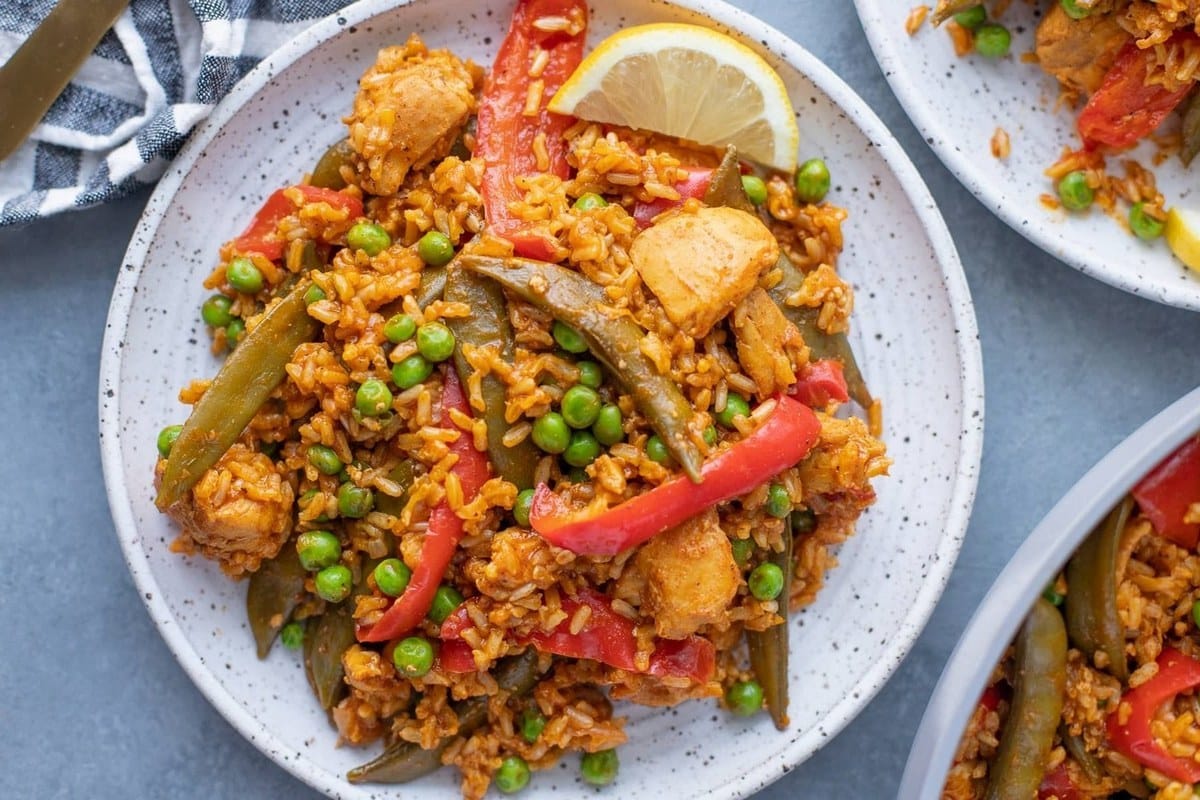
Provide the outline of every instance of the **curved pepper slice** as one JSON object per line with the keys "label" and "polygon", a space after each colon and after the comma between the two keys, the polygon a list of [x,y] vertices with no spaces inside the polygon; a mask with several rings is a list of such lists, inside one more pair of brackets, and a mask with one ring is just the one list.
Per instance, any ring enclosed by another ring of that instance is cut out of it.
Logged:
{"label": "curved pepper slice", "polygon": [[1065,760],[1053,770],[1046,774],[1038,790],[1037,799],[1042,800],[1085,800],[1069,774]]}
{"label": "curved pepper slice", "polygon": [[[583,27],[588,17],[586,0],[519,0],[507,35],[501,44],[483,91],[478,114],[476,154],[484,161],[483,194],[486,220],[494,233],[513,242],[516,254],[553,262],[559,245],[545,232],[538,231],[512,213],[509,205],[523,201],[524,191],[516,184],[519,177],[548,172],[564,179],[570,175],[563,134],[575,119],[546,111],[547,102],[581,62],[585,37],[582,28],[575,35],[563,30],[546,30],[538,22],[548,18],[564,19]],[[534,142],[542,136],[548,166],[539,167]],[[536,77],[531,75],[540,50],[549,56]]]}
{"label": "curved pepper slice", "polygon": [[[1190,783],[1200,782],[1200,764],[1171,754],[1156,741],[1151,732],[1151,720],[1157,709],[1180,693],[1200,686],[1200,662],[1171,647],[1165,647],[1157,660],[1158,672],[1153,678],[1124,694],[1115,711],[1109,715],[1106,725],[1109,744],[1117,751],[1148,768],[1153,769],[1174,780]],[[1122,709],[1129,706],[1127,721],[1121,723]]]}
{"label": "curved pepper slice", "polygon": [[1163,461],[1134,487],[1133,494],[1142,512],[1150,521],[1155,531],[1165,538],[1186,549],[1195,549],[1200,538],[1200,524],[1184,522],[1189,506],[1200,501],[1200,439],[1192,438]]}
{"label": "curved pepper slice", "polygon": [[299,185],[276,190],[266,201],[253,218],[245,231],[234,240],[233,247],[243,253],[256,252],[273,261],[282,258],[286,242],[278,236],[277,227],[280,220],[296,211],[297,206],[288,193],[295,191],[301,192],[306,203],[324,202],[336,209],[344,210],[352,220],[363,215],[363,204],[359,198],[333,189],[310,185]]}
{"label": "curved pepper slice", "polygon": [[809,363],[796,382],[787,393],[806,405],[815,408],[823,408],[833,401],[844,403],[850,400],[842,362],[832,359],[822,359]]}
{"label": "curved pepper slice", "polygon": [[585,555],[613,555],[640,544],[662,531],[679,524],[707,508],[746,493],[804,458],[819,438],[820,422],[812,410],[791,397],[775,395],[776,406],[763,424],[748,436],[705,462],[700,471],[700,482],[694,483],[685,476],[676,477],[640,495],[600,513],[571,512],[559,497],[543,483],[536,488],[530,512],[531,527],[554,545]]}
{"label": "curved pepper slice", "polygon": [[[575,597],[565,596],[561,598],[561,608],[568,616],[551,632],[538,631],[521,642],[531,644],[539,651],[568,657],[594,660],[616,668],[658,676],[683,677],[702,683],[711,679],[715,669],[715,646],[708,640],[696,635],[679,640],[657,639],[646,670],[638,669],[636,661],[637,645],[633,621],[615,612],[608,597],[592,589],[584,588]],[[452,672],[474,671],[475,667],[470,647],[461,639],[461,631],[471,625],[465,609],[459,609],[444,622],[441,630],[442,644],[439,657],[442,668]],[[587,621],[577,633],[571,633],[571,623],[577,611],[586,605],[590,612]]]}
{"label": "curved pepper slice", "polygon": [[[397,598],[373,627],[358,626],[357,634],[359,641],[376,642],[394,639],[416,627],[428,613],[439,585],[464,533],[463,522],[444,499],[431,511],[420,559],[403,594]],[[458,439],[448,444],[449,450],[459,458],[451,470],[458,477],[465,502],[470,502],[489,477],[489,466],[487,456],[475,449],[471,432],[463,430]],[[469,416],[470,408],[455,371],[448,368],[444,373],[442,404],[447,422],[451,424],[448,411],[453,408]]]}
{"label": "curved pepper slice", "polygon": [[676,200],[657,198],[648,202],[639,201],[635,204],[632,215],[640,228],[645,228],[651,225],[655,217],[669,210],[680,207],[688,199],[704,199],[707,193],[714,174],[714,169],[709,167],[682,167],[687,174],[682,180],[673,186],[681,197]]}

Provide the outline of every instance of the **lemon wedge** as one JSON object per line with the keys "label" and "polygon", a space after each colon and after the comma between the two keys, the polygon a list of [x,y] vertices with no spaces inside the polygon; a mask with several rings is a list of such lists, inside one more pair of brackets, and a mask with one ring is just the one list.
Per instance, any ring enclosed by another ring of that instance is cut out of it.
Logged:
{"label": "lemon wedge", "polygon": [[1173,207],[1168,211],[1164,233],[1166,241],[1176,257],[1191,269],[1200,271],[1200,211]]}
{"label": "lemon wedge", "polygon": [[742,156],[781,171],[790,172],[796,168],[799,133],[793,108],[782,79],[755,51],[725,35],[699,26],[664,22],[627,28],[605,39],[585,59],[551,99],[549,110],[591,121],[604,122],[681,137],[708,146],[734,145]]}

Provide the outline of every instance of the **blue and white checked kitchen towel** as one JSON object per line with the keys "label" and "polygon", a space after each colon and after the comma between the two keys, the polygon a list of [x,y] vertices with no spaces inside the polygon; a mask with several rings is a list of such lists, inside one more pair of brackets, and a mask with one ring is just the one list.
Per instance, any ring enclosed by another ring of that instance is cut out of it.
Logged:
{"label": "blue and white checked kitchen towel", "polygon": [[[349,0],[133,0],[25,144],[0,164],[0,225],[10,225],[115,199],[157,179],[191,132],[221,98],[262,58],[303,28],[349,4]],[[7,59],[53,7],[55,0],[4,0],[0,5],[0,64]]]}

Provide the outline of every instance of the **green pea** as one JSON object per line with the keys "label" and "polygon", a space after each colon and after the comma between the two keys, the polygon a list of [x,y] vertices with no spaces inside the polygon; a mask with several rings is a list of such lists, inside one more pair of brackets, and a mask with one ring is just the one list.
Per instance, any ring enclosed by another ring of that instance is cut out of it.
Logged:
{"label": "green pea", "polygon": [[401,675],[408,678],[420,678],[427,674],[433,666],[434,656],[433,646],[427,639],[417,636],[412,636],[404,639],[397,644],[392,654],[393,664]]}
{"label": "green pea", "polygon": [[1197,626],[1200,627],[1200,600],[1197,600],[1192,607],[1192,617]]}
{"label": "green pea", "polygon": [[157,437],[156,444],[158,451],[161,457],[165,458],[169,457],[172,448],[182,430],[183,425],[171,425],[163,428],[159,433]]}
{"label": "green pea", "polygon": [[1008,54],[1011,44],[1011,35],[1006,27],[996,23],[987,23],[982,25],[975,31],[974,42],[975,50],[981,55],[988,58],[1002,58]]}
{"label": "green pea", "polygon": [[814,158],[806,161],[798,168],[794,180],[797,198],[802,202],[813,204],[818,203],[825,198],[831,186],[831,175],[825,162],[819,158]]}
{"label": "green pea", "polygon": [[758,600],[767,601],[776,599],[783,590],[783,573],[780,567],[773,563],[766,562],[759,565],[751,572],[748,582],[751,594]]}
{"label": "green pea", "polygon": [[414,319],[406,314],[396,314],[386,322],[383,331],[385,336],[391,343],[399,343],[409,340],[417,332],[417,325]]}
{"label": "green pea", "polygon": [[582,195],[575,201],[573,205],[575,209],[584,212],[604,207],[608,205],[607,201],[600,195],[596,193],[589,192]]}
{"label": "green pea", "polygon": [[962,27],[968,30],[975,31],[987,21],[987,13],[985,7],[981,4],[966,9],[954,15],[954,21]]}
{"label": "green pea", "polygon": [[298,622],[290,622],[281,629],[279,636],[283,645],[289,649],[296,650],[302,648],[304,637],[304,626]]}
{"label": "green pea", "polygon": [[240,256],[232,259],[226,267],[226,280],[231,287],[237,291],[248,294],[255,294],[263,288],[264,278],[262,273],[249,258]]}
{"label": "green pea", "polygon": [[403,391],[421,383],[431,375],[433,370],[433,365],[419,354],[414,354],[393,365],[392,370],[392,378],[396,385]]}
{"label": "green pea", "polygon": [[767,187],[763,179],[755,175],[743,175],[741,178],[743,188],[749,200],[756,206],[765,203],[768,197]]}
{"label": "green pea", "polygon": [[785,487],[779,484],[772,484],[769,488],[766,503],[766,507],[767,513],[774,517],[781,519],[788,516],[792,508],[792,504],[791,499]]}
{"label": "green pea", "polygon": [[1045,600],[1055,606],[1061,606],[1065,599],[1064,595],[1058,592],[1056,588],[1056,581],[1051,581],[1044,590],[1042,595]]}
{"label": "green pea", "polygon": [[704,430],[702,434],[703,441],[710,447],[715,446],[719,440],[719,434],[715,426],[709,425]]}
{"label": "green pea", "polygon": [[295,546],[302,566],[309,571],[317,571],[337,563],[341,559],[342,549],[337,537],[329,531],[314,530],[302,533],[297,537]]}
{"label": "green pea", "polygon": [[593,389],[578,383],[566,391],[563,396],[560,404],[562,417],[569,426],[578,429],[589,428],[596,420],[602,406],[602,401],[598,393]]}
{"label": "green pea", "polygon": [[529,707],[524,710],[521,720],[521,734],[525,741],[532,744],[537,740],[544,729],[546,724],[546,720],[537,707]]}
{"label": "green pea", "polygon": [[426,264],[436,267],[443,266],[451,261],[455,254],[453,244],[447,235],[435,230],[431,230],[424,234],[418,242],[417,246],[419,256]]}
{"label": "green pea", "polygon": [[582,756],[580,768],[581,777],[586,783],[596,786],[605,786],[609,784],[616,778],[619,768],[619,760],[615,748],[591,753],[586,753]]}
{"label": "green pea", "polygon": [[672,457],[665,444],[656,433],[648,438],[645,445],[645,450],[648,458],[657,463],[665,465],[669,464],[673,461]]}
{"label": "green pea", "polygon": [[393,399],[392,393],[384,382],[377,379],[368,379],[357,389],[355,401],[356,409],[365,417],[376,417],[385,413],[390,409]]}
{"label": "green pea", "polygon": [[304,301],[306,305],[311,305],[322,300],[326,299],[326,294],[321,287],[314,283],[308,287],[304,295]]}
{"label": "green pea", "polygon": [[791,521],[793,532],[797,534],[802,534],[811,532],[816,526],[816,515],[809,509],[798,509],[792,512]]}
{"label": "green pea", "polygon": [[531,436],[534,442],[539,448],[548,453],[557,454],[563,453],[570,444],[570,429],[561,414],[554,412],[548,412],[540,417],[533,423]]}
{"label": "green pea", "polygon": [[232,321],[233,317],[231,311],[233,301],[224,295],[218,294],[212,296],[205,300],[201,307],[201,317],[206,324],[213,327],[225,327]]}
{"label": "green pea", "polygon": [[453,586],[443,585],[437,589],[428,614],[429,618],[439,625],[445,621],[464,601],[463,597]]}
{"label": "green pea", "polygon": [[397,558],[388,558],[378,564],[373,571],[373,575],[376,585],[383,594],[393,597],[398,597],[404,592],[411,578],[411,571],[404,562]]}
{"label": "green pea", "polygon": [[343,463],[333,449],[323,445],[313,445],[308,448],[307,459],[320,473],[327,475],[336,475],[343,469]]}
{"label": "green pea", "polygon": [[530,527],[530,514],[534,493],[534,489],[525,489],[518,493],[512,511],[517,524],[523,527]]}
{"label": "green pea", "polygon": [[569,465],[580,468],[585,467],[590,464],[600,455],[601,445],[592,433],[578,430],[571,433],[568,446],[563,453],[563,458]]}
{"label": "green pea", "polygon": [[577,354],[587,352],[588,346],[585,339],[578,331],[562,322],[557,320],[552,325],[552,335],[557,344],[565,351]]}
{"label": "green pea", "polygon": [[763,688],[756,680],[734,682],[728,689],[725,697],[727,705],[731,712],[739,716],[751,716],[761,710],[763,703]]}
{"label": "green pea", "polygon": [[593,433],[598,441],[605,446],[609,446],[619,443],[624,439],[623,416],[618,406],[614,404],[606,404],[599,411],[592,429]]}
{"label": "green pea", "polygon": [[243,320],[239,318],[234,318],[225,328],[226,340],[230,349],[234,349],[245,332],[245,324]]}
{"label": "green pea", "polygon": [[1068,17],[1077,20],[1087,17],[1091,12],[1090,8],[1079,5],[1078,0],[1061,0],[1061,4]]}
{"label": "green pea", "polygon": [[602,370],[599,364],[593,361],[585,361],[578,362],[576,366],[579,370],[579,383],[586,387],[593,389],[599,388],[603,382],[603,375]]}
{"label": "green pea", "polygon": [[494,775],[493,780],[500,793],[509,794],[515,793],[525,788],[530,781],[531,771],[526,761],[519,756],[513,755],[503,759],[500,766]]}
{"label": "green pea", "polygon": [[735,562],[739,565],[745,565],[748,561],[753,552],[755,546],[752,539],[736,539],[731,541],[731,549]]}
{"label": "green pea", "polygon": [[750,412],[750,408],[747,400],[739,395],[730,393],[727,397],[726,404],[723,410],[716,414],[717,423],[726,428],[734,428],[733,422],[736,417],[743,416],[748,416]]}
{"label": "green pea", "polygon": [[453,356],[456,341],[454,335],[447,326],[439,322],[432,322],[419,327],[416,332],[417,347],[420,354],[428,361],[434,363],[439,363]]}
{"label": "green pea", "polygon": [[1163,234],[1165,226],[1164,222],[1146,214],[1144,202],[1138,202],[1132,206],[1129,215],[1129,222],[1132,232],[1139,238],[1145,241],[1150,241],[1159,237]]}
{"label": "green pea", "polygon": [[369,256],[373,257],[389,247],[392,239],[383,227],[373,222],[364,221],[354,224],[346,234],[346,239],[348,246],[354,249],[363,251]]}
{"label": "green pea", "polygon": [[1088,209],[1094,200],[1094,191],[1088,184],[1085,172],[1081,170],[1077,170],[1068,173],[1058,182],[1057,191],[1063,206],[1070,210],[1077,211]]}
{"label": "green pea", "polygon": [[370,489],[358,486],[348,481],[340,484],[337,495],[339,515],[349,518],[363,518],[374,508],[374,496]]}
{"label": "green pea", "polygon": [[352,576],[349,568],[342,564],[337,564],[327,567],[317,572],[314,581],[317,593],[322,599],[332,603],[340,603],[348,597],[352,588]]}

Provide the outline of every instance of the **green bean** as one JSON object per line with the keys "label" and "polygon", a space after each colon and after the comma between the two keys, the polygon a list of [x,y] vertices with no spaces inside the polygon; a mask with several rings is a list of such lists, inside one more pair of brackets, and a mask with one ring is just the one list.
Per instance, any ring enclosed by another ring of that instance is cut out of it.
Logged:
{"label": "green bean", "polygon": [[492,278],[506,288],[579,331],[587,339],[590,349],[632,396],[635,402],[687,475],[698,483],[702,455],[690,436],[689,425],[693,415],[692,407],[679,388],[668,376],[663,376],[639,348],[645,332],[628,316],[615,314],[608,306],[604,290],[580,274],[555,265],[528,259],[461,256],[458,261],[465,269]]}
{"label": "green bean", "polygon": [[375,496],[374,509],[393,516],[400,516],[407,502],[409,492],[417,476],[416,466],[413,461],[406,459],[397,464],[388,474],[388,478],[400,486],[403,491],[397,498],[377,490]]}
{"label": "green bean", "polygon": [[1088,750],[1081,736],[1072,735],[1064,722],[1059,727],[1058,734],[1065,748],[1092,783],[1100,783],[1104,776],[1104,767],[1097,756]]}
{"label": "green bean", "polygon": [[1044,776],[1045,767],[1061,717],[1066,679],[1067,637],[1062,616],[1054,606],[1039,597],[1016,638],[1013,695],[1009,715],[1001,735],[998,751],[989,771],[985,800],[1028,800],[1036,795]]}
{"label": "green bean", "polygon": [[346,181],[341,172],[342,166],[350,164],[355,151],[348,140],[341,140],[328,148],[321,157],[314,168],[310,178],[311,185],[319,187],[340,190],[346,187]]}
{"label": "green bean", "polygon": [[785,521],[784,550],[778,553],[772,552],[767,561],[777,566],[783,571],[783,591],[778,600],[778,613],[782,618],[782,623],[762,631],[746,631],[751,666],[762,689],[764,702],[778,730],[785,730],[789,722],[787,711],[789,699],[788,688],[789,652],[789,599],[792,576],[793,548],[793,531],[790,520]]}
{"label": "green bean", "polygon": [[1180,156],[1185,165],[1189,165],[1200,150],[1200,92],[1193,91],[1186,102],[1182,116]]}
{"label": "green bean", "polygon": [[1133,498],[1127,498],[1114,508],[1073,555],[1067,566],[1066,575],[1068,590],[1065,602],[1067,625],[1072,645],[1079,648],[1090,661],[1096,651],[1104,652],[1109,662],[1108,671],[1124,683],[1128,677],[1128,666],[1124,646],[1124,630],[1117,613],[1116,593],[1119,581],[1116,571],[1120,540],[1133,506]]}
{"label": "green bean", "polygon": [[[506,299],[500,286],[492,281],[451,264],[448,270],[444,296],[448,302],[464,303],[472,309],[469,317],[446,320],[455,336],[454,364],[461,381],[465,387],[474,370],[465,357],[462,346],[468,344],[475,347],[496,346],[503,360],[511,362],[514,354],[515,340],[508,318]],[[488,373],[481,381],[481,392],[485,405],[482,414],[487,426],[488,455],[499,475],[520,489],[533,488],[534,471],[541,455],[528,436],[516,446],[509,447],[502,441],[510,426],[505,418],[506,398],[506,385],[497,377]]]}
{"label": "green bean", "polygon": [[284,545],[276,557],[263,563],[249,578],[246,599],[246,606],[248,621],[256,643],[257,654],[260,659],[265,658],[281,629],[289,622],[294,611],[304,594],[304,584],[308,573],[301,564],[296,549],[289,540]]}
{"label": "green bean", "polygon": [[[442,740],[433,749],[425,750],[415,743],[400,741],[387,748],[380,756],[349,771],[346,778],[352,783],[406,783],[428,774],[440,767],[442,754],[457,737],[469,736],[487,722],[487,697],[473,697],[454,704],[453,708],[459,720],[458,733]],[[513,695],[520,696],[530,692],[540,677],[537,652],[530,648],[521,654],[505,660],[497,666],[494,676],[501,689]]]}
{"label": "green bean", "polygon": [[308,315],[304,295],[308,287],[308,281],[299,281],[280,302],[269,308],[257,326],[244,335],[238,346],[228,357],[207,390],[194,407],[167,459],[156,500],[157,507],[163,511],[178,502],[227,451],[285,376],[285,368],[297,346],[314,339],[319,324]]}

